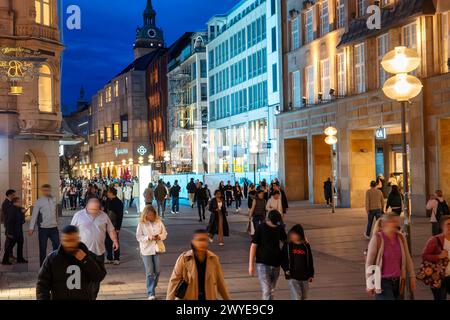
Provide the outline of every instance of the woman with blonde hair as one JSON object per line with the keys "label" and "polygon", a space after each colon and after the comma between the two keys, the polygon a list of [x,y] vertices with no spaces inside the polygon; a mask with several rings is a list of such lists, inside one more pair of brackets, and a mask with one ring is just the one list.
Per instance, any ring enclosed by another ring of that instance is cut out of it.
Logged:
{"label": "woman with blonde hair", "polygon": [[408,280],[411,293],[414,294],[416,287],[414,268],[412,259],[409,251],[407,242],[405,237],[399,230],[400,219],[398,215],[394,213],[389,213],[382,216],[377,222],[368,249],[366,263],[366,278],[372,277],[373,273],[368,273],[369,267],[375,266],[379,270],[379,274],[381,278],[381,289],[366,288],[368,292],[375,295],[376,300],[399,300],[404,299],[404,296],[406,283]]}
{"label": "woman with blonde hair", "polygon": [[167,231],[162,221],[158,215],[154,207],[148,204],[141,213],[136,233],[136,238],[139,243],[140,251],[146,272],[148,300],[155,300],[156,298],[155,289],[158,283],[160,272],[160,266],[159,255],[165,252],[165,247],[163,242],[167,237]]}

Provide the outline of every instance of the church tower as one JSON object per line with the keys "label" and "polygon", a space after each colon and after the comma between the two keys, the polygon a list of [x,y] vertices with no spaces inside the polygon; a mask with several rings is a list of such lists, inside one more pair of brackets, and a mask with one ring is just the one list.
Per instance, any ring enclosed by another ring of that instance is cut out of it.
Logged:
{"label": "church tower", "polygon": [[163,31],[156,26],[156,12],[153,7],[151,0],[147,0],[147,5],[145,9],[143,14],[143,18],[144,24],[142,28],[138,28],[136,32],[136,40],[134,46],[134,53],[136,59],[157,49],[164,47],[164,42]]}

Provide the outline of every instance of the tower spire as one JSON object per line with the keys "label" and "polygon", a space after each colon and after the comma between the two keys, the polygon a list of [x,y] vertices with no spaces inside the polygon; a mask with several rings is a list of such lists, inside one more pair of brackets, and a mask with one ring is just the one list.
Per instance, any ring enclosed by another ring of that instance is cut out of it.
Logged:
{"label": "tower spire", "polygon": [[156,12],[153,7],[152,2],[151,0],[147,0],[147,5],[145,9],[143,14],[144,18],[144,26],[151,25],[155,26],[156,24]]}

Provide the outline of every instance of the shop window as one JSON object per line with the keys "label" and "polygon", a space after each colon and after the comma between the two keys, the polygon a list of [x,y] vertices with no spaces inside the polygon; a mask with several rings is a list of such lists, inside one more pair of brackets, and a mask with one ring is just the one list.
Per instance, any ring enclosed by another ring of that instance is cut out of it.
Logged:
{"label": "shop window", "polygon": [[365,92],[366,88],[365,67],[365,47],[363,42],[362,44],[356,45],[355,48],[355,63],[356,85],[356,93],[361,93]]}
{"label": "shop window", "polygon": [[322,36],[326,35],[329,31],[329,19],[328,4],[328,0],[323,0],[321,8],[321,34]]}
{"label": "shop window", "polygon": [[52,96],[53,89],[52,80],[52,76],[50,68],[46,65],[42,65],[39,70],[38,86],[39,110],[41,112],[53,112],[53,103],[52,99],[53,95]]}
{"label": "shop window", "polygon": [[298,49],[300,47],[299,32],[299,17],[295,17],[291,22],[291,49],[294,50]]}
{"label": "shop window", "polygon": [[119,81],[117,80],[115,81],[114,82],[114,97],[118,97],[119,95]]}
{"label": "shop window", "polygon": [[112,98],[112,90],[111,86],[108,86],[106,90],[106,103],[107,103],[111,102]]}
{"label": "shop window", "polygon": [[105,128],[106,136],[106,142],[111,142],[112,140],[112,129],[111,127],[107,127]]}

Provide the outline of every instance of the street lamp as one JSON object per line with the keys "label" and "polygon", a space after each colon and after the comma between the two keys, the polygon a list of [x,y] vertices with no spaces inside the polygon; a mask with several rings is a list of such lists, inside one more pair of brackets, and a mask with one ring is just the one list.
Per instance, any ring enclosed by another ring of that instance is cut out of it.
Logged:
{"label": "street lamp", "polygon": [[253,156],[254,154],[254,181],[253,179],[255,187],[256,185],[256,176],[257,166],[259,151],[259,145],[258,141],[254,140],[253,139],[250,143],[250,152]]}
{"label": "street lamp", "polygon": [[334,166],[334,146],[337,144],[338,140],[336,136],[338,132],[336,128],[332,126],[328,126],[324,131],[324,133],[327,137],[325,138],[325,142],[326,144],[331,146],[331,151],[332,173],[332,213],[335,213],[336,207],[337,197],[335,191],[335,187],[336,181],[335,183]]}
{"label": "street lamp", "polygon": [[421,81],[417,78],[406,73],[413,71],[419,67],[421,61],[417,52],[411,49],[402,46],[396,48],[385,55],[381,63],[385,71],[396,74],[387,80],[384,85],[382,90],[387,97],[401,103],[401,120],[402,142],[403,175],[404,187],[404,213],[405,217],[404,224],[404,230],[410,251],[411,253],[411,217],[409,187],[409,177],[408,170],[406,124],[406,106],[409,100],[419,95],[423,87]]}

